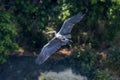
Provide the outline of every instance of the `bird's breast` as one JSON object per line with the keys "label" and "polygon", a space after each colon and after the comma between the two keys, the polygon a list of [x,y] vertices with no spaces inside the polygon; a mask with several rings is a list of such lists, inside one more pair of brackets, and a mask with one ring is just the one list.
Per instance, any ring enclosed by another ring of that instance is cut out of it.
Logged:
{"label": "bird's breast", "polygon": [[56,38],[61,39],[62,37],[62,35],[57,33],[55,36]]}
{"label": "bird's breast", "polygon": [[63,42],[69,41],[68,40],[65,36],[60,34],[56,34],[56,38],[62,41]]}

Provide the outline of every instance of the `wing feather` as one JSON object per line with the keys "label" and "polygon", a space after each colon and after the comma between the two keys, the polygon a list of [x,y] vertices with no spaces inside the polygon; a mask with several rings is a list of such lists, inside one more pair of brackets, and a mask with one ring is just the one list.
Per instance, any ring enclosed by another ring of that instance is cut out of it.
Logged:
{"label": "wing feather", "polygon": [[37,65],[38,64],[42,64],[43,63],[54,53],[61,47],[61,41],[59,39],[55,38],[53,38],[50,42],[45,45],[42,49],[36,60]]}
{"label": "wing feather", "polygon": [[69,34],[71,31],[74,25],[80,21],[84,16],[86,14],[82,14],[80,11],[78,14],[72,17],[67,19],[68,20],[65,20],[59,32],[60,34],[65,35]]}

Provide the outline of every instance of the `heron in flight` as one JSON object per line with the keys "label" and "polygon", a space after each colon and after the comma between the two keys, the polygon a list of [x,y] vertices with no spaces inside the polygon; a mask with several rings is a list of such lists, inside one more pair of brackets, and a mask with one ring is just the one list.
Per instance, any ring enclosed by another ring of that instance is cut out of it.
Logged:
{"label": "heron in flight", "polygon": [[[54,33],[55,35],[52,40],[47,43],[42,49],[35,62],[38,64],[42,64],[43,63],[54,53],[59,49],[61,48],[61,46],[65,45],[69,42],[71,38],[71,34],[70,33],[72,29],[75,24],[81,21],[81,20],[85,15],[86,14],[82,14],[80,11],[78,14],[72,17],[65,20],[59,32],[58,33],[55,31],[51,31],[48,33]],[[87,10],[86,11],[87,13]]]}

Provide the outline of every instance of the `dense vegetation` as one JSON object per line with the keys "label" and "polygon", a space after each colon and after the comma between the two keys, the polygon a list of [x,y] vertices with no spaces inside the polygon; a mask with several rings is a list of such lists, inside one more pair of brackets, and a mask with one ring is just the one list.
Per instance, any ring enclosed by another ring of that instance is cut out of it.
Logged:
{"label": "dense vegetation", "polygon": [[72,37],[73,42],[72,47],[77,47],[78,53],[77,51],[78,54],[73,57],[74,63],[76,60],[76,64],[80,66],[77,67],[82,67],[83,73],[85,70],[94,71],[92,75],[95,75],[94,79],[97,80],[113,80],[113,78],[109,77],[107,74],[111,75],[113,71],[115,73],[120,73],[120,34],[120,21],[119,23],[120,17],[120,1],[118,0],[0,0],[0,63],[4,63],[6,61],[6,57],[13,52],[18,51],[19,47],[23,47],[28,50],[33,50],[40,49],[46,42],[49,38],[44,32],[47,31],[54,29],[58,31],[60,28],[65,19],[74,15],[80,11],[84,11],[84,10],[88,9],[88,12],[84,18],[80,23],[76,24],[72,32],[73,38]]}

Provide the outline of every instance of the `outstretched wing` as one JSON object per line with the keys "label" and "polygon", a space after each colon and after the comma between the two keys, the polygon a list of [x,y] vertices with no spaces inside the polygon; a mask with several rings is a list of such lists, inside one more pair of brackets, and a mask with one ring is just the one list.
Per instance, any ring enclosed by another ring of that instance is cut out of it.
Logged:
{"label": "outstretched wing", "polygon": [[59,39],[55,38],[54,38],[44,46],[41,51],[36,60],[37,65],[38,64],[42,64],[43,63],[54,53],[61,47],[61,41]]}
{"label": "outstretched wing", "polygon": [[82,14],[80,11],[78,14],[72,17],[67,19],[68,20],[65,20],[59,32],[60,34],[65,35],[69,34],[71,31],[74,25],[80,21],[84,16],[86,14]]}

